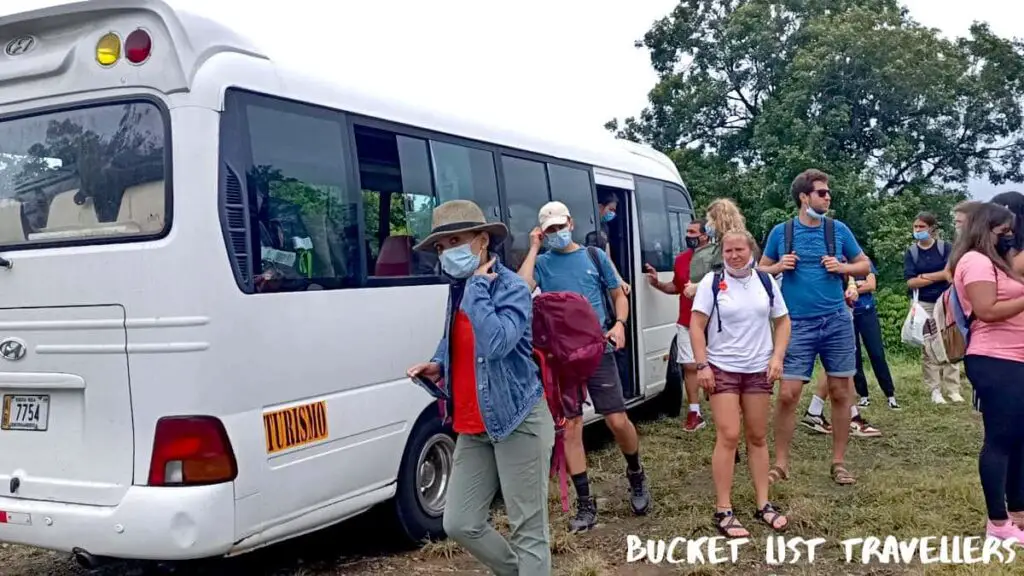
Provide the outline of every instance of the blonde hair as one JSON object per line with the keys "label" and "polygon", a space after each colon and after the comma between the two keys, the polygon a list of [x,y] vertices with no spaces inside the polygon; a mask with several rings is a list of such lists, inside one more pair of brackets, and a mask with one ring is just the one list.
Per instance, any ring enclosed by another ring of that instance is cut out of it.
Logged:
{"label": "blonde hair", "polygon": [[735,203],[731,199],[725,198],[720,198],[715,200],[708,206],[707,213],[707,218],[712,223],[719,238],[724,238],[724,235],[733,231],[738,231],[742,233],[747,233],[745,223],[745,219]]}
{"label": "blonde hair", "polygon": [[754,237],[746,228],[734,228],[721,235],[721,241],[724,245],[725,240],[730,237],[738,237],[746,239],[747,242],[752,254],[755,254],[759,251],[756,239]]}

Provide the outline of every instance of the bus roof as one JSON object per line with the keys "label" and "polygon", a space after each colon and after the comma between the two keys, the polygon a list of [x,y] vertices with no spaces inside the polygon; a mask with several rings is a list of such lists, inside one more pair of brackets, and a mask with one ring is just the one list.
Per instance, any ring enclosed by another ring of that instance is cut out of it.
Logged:
{"label": "bus roof", "polygon": [[[173,8],[161,0],[89,0],[0,17],[0,43],[7,47],[0,60],[8,60],[0,68],[0,112],[6,105],[50,96],[126,88],[148,88],[167,94],[194,92],[217,97],[216,108],[222,108],[224,90],[231,85],[243,85],[242,79],[276,77],[284,93],[276,95],[474,140],[592,165],[596,167],[675,182],[682,184],[677,168],[668,157],[648,146],[615,138],[610,134],[542,138],[491,123],[481,124],[452,113],[429,109],[385,95],[368,93],[357,85],[342,85],[277,64],[252,42],[219,22]],[[143,28],[152,36],[152,54],[144,64],[136,66],[123,60],[105,68],[97,62],[96,44],[103,35],[113,31],[122,39],[138,28]],[[24,49],[14,55],[11,46]],[[25,50],[26,37],[32,39]]]}

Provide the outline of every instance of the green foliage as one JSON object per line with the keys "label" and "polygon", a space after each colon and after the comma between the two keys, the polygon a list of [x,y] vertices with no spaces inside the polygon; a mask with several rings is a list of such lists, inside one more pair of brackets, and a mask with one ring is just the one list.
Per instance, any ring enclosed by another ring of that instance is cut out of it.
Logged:
{"label": "green foliage", "polygon": [[887,345],[900,348],[899,331],[907,311],[903,279],[903,255],[911,242],[911,222],[920,210],[932,211],[949,234],[952,205],[966,197],[965,182],[981,176],[996,184],[1023,181],[1024,143],[1024,43],[995,36],[986,24],[974,24],[966,38],[950,39],[915,22],[897,0],[681,0],[670,14],[657,22],[636,46],[648,49],[659,81],[649,94],[649,106],[637,117],[611,121],[605,126],[622,137],[650,144],[672,157],[699,207],[720,196],[734,199],[747,217],[750,231],[763,242],[771,228],[796,212],[789,185],[798,173],[813,166],[830,174],[834,215],[848,224],[879,271],[880,307],[884,305]]}
{"label": "green foliage", "polygon": [[887,355],[910,356],[918,354],[917,350],[905,345],[902,341],[901,335],[902,327],[909,311],[910,301],[905,290],[885,287],[875,293],[875,299],[880,323],[882,327],[882,335]]}

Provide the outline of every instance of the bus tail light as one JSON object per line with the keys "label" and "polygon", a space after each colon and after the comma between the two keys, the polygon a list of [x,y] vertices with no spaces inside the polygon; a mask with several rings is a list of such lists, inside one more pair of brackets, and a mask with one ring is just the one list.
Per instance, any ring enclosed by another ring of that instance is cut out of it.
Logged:
{"label": "bus tail light", "polygon": [[103,66],[111,66],[117,62],[121,56],[121,41],[117,34],[110,32],[101,37],[97,44],[95,57],[97,62]]}
{"label": "bus tail light", "polygon": [[146,61],[150,57],[152,46],[152,41],[150,35],[145,30],[140,28],[134,31],[126,38],[124,47],[126,59],[133,64],[140,64]]}
{"label": "bus tail light", "polygon": [[220,419],[208,416],[163,417],[157,422],[148,485],[153,486],[190,486],[212,484],[233,481],[237,475],[237,463],[226,431]]}

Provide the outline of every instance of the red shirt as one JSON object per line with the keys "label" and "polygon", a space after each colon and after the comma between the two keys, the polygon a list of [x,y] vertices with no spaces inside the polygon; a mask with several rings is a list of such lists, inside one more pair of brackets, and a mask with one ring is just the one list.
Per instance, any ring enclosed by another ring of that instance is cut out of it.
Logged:
{"label": "red shirt", "polygon": [[481,434],[486,432],[478,402],[475,373],[475,348],[473,328],[468,316],[460,309],[457,313],[451,335],[451,343],[452,347],[449,372],[454,402],[453,429],[457,434]]}
{"label": "red shirt", "polygon": [[693,255],[693,250],[687,248],[676,257],[674,265],[674,273],[673,282],[679,295],[679,314],[677,323],[685,327],[689,327],[691,317],[693,301],[682,293],[686,285],[690,280],[690,265]]}

